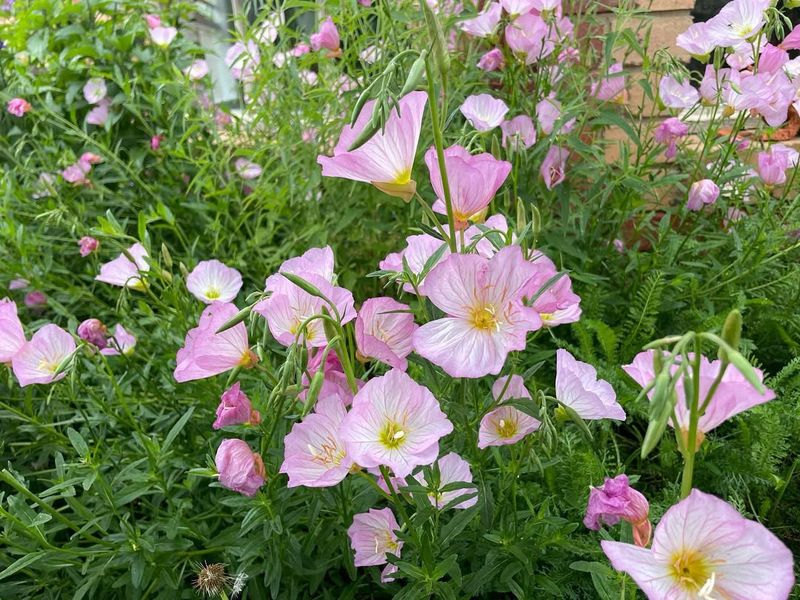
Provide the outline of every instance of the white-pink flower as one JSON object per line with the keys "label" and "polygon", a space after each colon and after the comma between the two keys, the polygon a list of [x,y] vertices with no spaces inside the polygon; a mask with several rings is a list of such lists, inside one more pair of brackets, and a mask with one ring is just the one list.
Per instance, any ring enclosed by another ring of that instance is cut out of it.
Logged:
{"label": "white-pink flower", "polygon": [[611,419],[618,420],[625,420],[626,416],[625,412],[621,406],[616,400],[616,395],[612,387],[607,381],[597,378],[597,372],[591,365],[577,360],[565,349],[559,349],[556,353],[557,360],[555,390],[556,400],[575,411],[579,417],[589,420]]}
{"label": "white-pink flower", "polygon": [[505,102],[499,99],[494,98],[488,94],[470,95],[460,107],[460,111],[475,129],[482,132],[489,131],[500,125],[509,109]]}
{"label": "white-pink flower", "polygon": [[[437,463],[439,471],[439,483],[436,490],[428,493],[428,497],[432,505],[440,509],[459,497],[478,493],[476,487],[466,487],[444,492],[440,490],[449,484],[460,483],[472,483],[473,479],[469,463],[454,452],[452,452],[438,459]],[[451,507],[457,509],[465,509],[475,505],[478,499],[476,495]],[[414,477],[424,486],[429,486],[423,473],[419,473]]]}
{"label": "white-pink flower", "polygon": [[518,17],[505,28],[505,39],[510,49],[516,54],[523,56],[526,64],[533,64],[550,55],[555,49],[554,32],[550,25],[539,16],[531,13],[527,13]]}
{"label": "white-pink flower", "polygon": [[195,81],[203,79],[209,73],[209,67],[207,61],[203,59],[197,59],[190,64],[184,71],[184,73],[190,80]]}
{"label": "white-pink flower", "polygon": [[25,344],[26,340],[22,324],[17,314],[17,307],[14,301],[8,298],[3,298],[0,302],[0,363],[10,363],[12,359],[22,347]]}
{"label": "white-pink flower", "polygon": [[132,354],[136,345],[137,341],[134,335],[127,331],[121,324],[116,324],[113,334],[107,340],[107,346],[101,349],[100,353],[104,355],[114,356],[119,355],[128,355]]}
{"label": "white-pink flower", "polygon": [[376,359],[392,367],[405,371],[407,367],[407,357],[413,349],[412,336],[417,327],[414,321],[414,317],[408,305],[400,303],[390,298],[383,297],[369,299],[364,302],[358,314],[355,326],[356,343],[359,353],[365,357]]}
{"label": "white-pink flower", "polygon": [[72,336],[68,332],[54,324],[47,324],[40,329],[32,336],[31,340],[23,345],[12,358],[12,369],[21,387],[33,384],[48,384],[62,379],[66,376],[66,372],[56,374],[60,366],[72,356],[76,349],[76,344]]}
{"label": "white-pink flower", "polygon": [[187,277],[186,281],[187,289],[198,299],[208,304],[218,301],[223,302],[233,302],[242,286],[242,278],[238,270],[229,267],[217,260],[200,261]]}
{"label": "white-pink flower", "polygon": [[107,96],[107,89],[105,81],[103,78],[91,78],[84,84],[83,91],[84,97],[89,104],[97,104]]}
{"label": "white-pink flower", "polygon": [[478,447],[482,449],[491,446],[497,446],[514,444],[529,434],[539,429],[541,422],[513,406],[503,404],[510,400],[517,399],[531,399],[530,393],[525,387],[523,378],[518,375],[499,377],[492,386],[492,394],[495,402],[502,404],[485,415],[480,422],[478,438]]}
{"label": "white-pink flower", "polygon": [[245,158],[239,158],[234,161],[234,167],[237,175],[243,179],[248,180],[256,179],[261,175],[262,169],[259,165]]}
{"label": "white-pink flower", "polygon": [[127,249],[127,253],[135,260],[132,261],[123,253],[111,261],[102,265],[99,274],[94,278],[98,281],[121,287],[128,287],[134,289],[144,289],[144,283],[141,274],[150,271],[150,266],[146,259],[148,255],[147,251],[140,243],[136,243]]}
{"label": "white-pink flower", "polygon": [[516,151],[530,148],[536,141],[536,129],[531,118],[526,115],[519,115],[509,120],[502,122],[500,126],[502,131],[502,144],[504,148],[510,148]]}
{"label": "white-pink flower", "polygon": [[177,35],[177,29],[174,27],[157,26],[149,30],[151,40],[156,45],[162,48],[165,48],[169,46]]}
{"label": "white-pink flower", "polygon": [[681,109],[690,107],[699,102],[700,96],[697,90],[692,86],[690,81],[686,78],[683,82],[679,82],[669,74],[661,78],[659,85],[659,95],[663,103],[668,107]]}
{"label": "white-pink flower", "polygon": [[230,70],[233,77],[238,80],[249,81],[254,77],[255,70],[260,63],[260,52],[257,44],[253,40],[248,40],[246,44],[239,42],[234,43],[227,51],[225,57],[225,64]]}
{"label": "white-pink flower", "polygon": [[[398,538],[395,532],[401,528],[390,508],[371,509],[367,512],[354,515],[352,524],[347,531],[354,554],[354,565],[358,567],[387,564],[386,553],[399,557],[404,542]],[[383,579],[388,581],[389,577],[397,568],[390,564],[384,570]]]}
{"label": "white-pink flower", "polygon": [[461,22],[459,26],[461,30],[470,35],[481,38],[493,35],[500,21],[502,9],[498,2],[490,2],[478,16]]}

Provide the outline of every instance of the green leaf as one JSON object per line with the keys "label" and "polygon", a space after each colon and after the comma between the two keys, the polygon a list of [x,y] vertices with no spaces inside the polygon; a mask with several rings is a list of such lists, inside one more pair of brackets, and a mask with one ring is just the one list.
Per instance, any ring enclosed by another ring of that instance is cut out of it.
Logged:
{"label": "green leaf", "polygon": [[166,453],[169,448],[175,439],[181,432],[192,415],[195,407],[191,406],[186,412],[172,427],[166,437],[161,449],[162,453]]}
{"label": "green leaf", "polygon": [[31,565],[47,555],[47,552],[42,550],[34,553],[27,554],[13,562],[12,564],[0,573],[0,580],[4,579]]}
{"label": "green leaf", "polygon": [[67,434],[70,441],[77,453],[83,458],[89,458],[89,449],[88,445],[80,433],[71,427],[67,429]]}

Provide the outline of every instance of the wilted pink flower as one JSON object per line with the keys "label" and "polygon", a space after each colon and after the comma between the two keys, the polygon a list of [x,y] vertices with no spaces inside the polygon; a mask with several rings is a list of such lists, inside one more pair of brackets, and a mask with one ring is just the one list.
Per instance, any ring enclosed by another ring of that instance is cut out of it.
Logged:
{"label": "wilted pink flower", "polygon": [[502,9],[498,2],[489,2],[478,16],[461,22],[459,26],[462,31],[472,36],[481,38],[493,35],[500,21]]}
{"label": "wilted pink flower", "polygon": [[345,478],[353,465],[353,460],[348,456],[345,444],[340,435],[340,427],[347,413],[341,398],[337,394],[325,397],[320,397],[316,404],[314,412],[306,416],[302,422],[295,423],[284,439],[285,453],[280,472],[289,475],[288,487],[304,486],[309,487],[329,487],[337,484]]}
{"label": "wilted pink flower", "polygon": [[675,78],[670,75],[665,75],[661,80],[659,84],[659,95],[665,106],[672,108],[689,108],[698,102],[700,98],[698,91],[692,86],[688,78],[682,82],[678,82]]}
{"label": "wilted pink flower", "polygon": [[264,484],[266,477],[266,470],[261,456],[253,451],[247,443],[238,439],[224,439],[220,445],[215,456],[215,463],[221,485],[227,488],[247,496],[254,496],[260,487]]}
{"label": "wilted pink flower", "polygon": [[[503,405],[485,414],[480,423],[478,438],[478,447],[482,449],[491,446],[512,445],[542,426],[540,421],[510,405]],[[499,377],[492,386],[492,394],[495,402],[502,403],[515,399],[531,399],[530,393],[525,387],[523,379],[518,375]]]}
{"label": "wilted pink flower", "polygon": [[717,15],[707,21],[706,35],[715,42],[716,46],[724,47],[737,46],[750,41],[756,37],[766,22],[765,10],[771,5],[771,0],[734,0],[724,6]]}
{"label": "wilted pink flower", "polygon": [[384,128],[359,148],[349,152],[350,147],[370,121],[374,101],[367,102],[353,127],[345,126],[335,148],[333,157],[318,156],[317,162],[322,166],[322,176],[337,177],[371,183],[386,194],[410,200],[416,191],[416,184],[411,175],[427,97],[426,92],[410,92],[399,101],[399,110],[392,110]]}
{"label": "wilted pink flower", "polygon": [[184,73],[190,80],[195,81],[203,79],[209,73],[209,67],[207,61],[203,59],[197,59],[190,64],[184,71]]}
{"label": "wilted pink flower", "polygon": [[43,306],[47,303],[47,297],[43,292],[36,290],[33,291],[29,292],[24,296],[24,303],[27,307],[31,307],[31,308]]}
{"label": "wilted pink flower", "polygon": [[313,50],[318,51],[323,48],[333,52],[339,51],[340,37],[338,31],[331,17],[328,17],[320,24],[318,32],[310,35],[310,43]]}
{"label": "wilted pink flower", "polygon": [[234,161],[234,167],[237,175],[243,179],[248,180],[258,178],[262,172],[262,168],[257,164],[244,158],[239,158]]}
{"label": "wilted pink flower", "polygon": [[511,50],[516,54],[524,56],[526,64],[533,64],[551,54],[555,48],[555,43],[551,35],[551,27],[538,15],[527,13],[514,19],[505,29],[505,40]]}
{"label": "wilted pink flower", "polygon": [[665,156],[668,160],[674,158],[677,153],[677,140],[687,135],[689,130],[688,126],[679,119],[675,117],[670,117],[661,122],[656,128],[654,132],[654,139],[657,143],[664,144],[668,146],[665,152]]}
{"label": "wilted pink flower", "polygon": [[107,356],[128,355],[133,352],[137,342],[135,336],[126,330],[121,324],[116,324],[113,335],[109,336],[106,341],[107,343],[106,347],[101,349],[100,353]]}
{"label": "wilted pink flower", "polygon": [[187,289],[198,299],[208,304],[218,301],[223,302],[233,302],[242,286],[242,277],[237,270],[229,267],[217,260],[200,261],[187,277],[186,281]]}
{"label": "wilted pink flower", "polygon": [[31,104],[25,100],[21,98],[14,98],[9,100],[7,104],[7,112],[17,117],[22,117],[25,113],[29,112],[32,108]]}
{"label": "wilted pink flower", "polygon": [[592,84],[590,92],[592,96],[602,101],[617,100],[622,97],[625,87],[625,75],[620,75],[623,71],[623,65],[618,62],[611,65],[608,69],[606,77],[600,81]]}
{"label": "wilted pink flower", "polygon": [[644,548],[649,544],[652,529],[649,520],[649,504],[645,496],[630,486],[628,477],[622,474],[612,479],[606,478],[602,487],[592,487],[583,523],[589,529],[597,531],[604,524],[610,526],[616,525],[621,519],[629,522],[633,527],[634,540],[637,546]]}
{"label": "wilted pink flower", "polygon": [[121,287],[128,287],[134,289],[144,289],[144,283],[141,274],[150,271],[150,266],[146,259],[148,255],[147,250],[139,243],[135,243],[127,249],[127,254],[133,257],[133,262],[123,253],[111,261],[102,265],[99,274],[94,278],[98,281]]}
{"label": "wilted pink flower", "polygon": [[[472,155],[462,146],[454,145],[444,150],[445,163],[449,185],[452,208],[458,228],[466,228],[468,220],[475,220],[482,215],[509,174],[512,166],[510,162],[498,160],[488,153]],[[437,196],[437,200],[432,207],[435,212],[446,214],[442,181],[436,151],[433,146],[425,153],[425,161],[429,171],[432,186]]]}
{"label": "wilted pink flower", "polygon": [[438,402],[428,389],[418,384],[402,371],[393,368],[385,375],[372,379],[355,395],[351,409],[342,422],[340,434],[353,461],[363,467],[388,466],[398,477],[407,477],[416,466],[431,464],[438,455],[440,438],[449,434],[454,427],[441,410]]}
{"label": "wilted pink flower", "polygon": [[225,57],[225,64],[230,70],[233,77],[238,80],[247,81],[252,80],[256,69],[260,63],[260,52],[257,44],[253,40],[248,40],[246,45],[241,42],[236,42],[227,51]]}
{"label": "wilted pink flower", "polygon": [[144,14],[144,18],[148,27],[148,28],[152,29],[161,26],[161,20],[158,15],[150,14]]}
{"label": "wilted pink flower", "polygon": [[[442,457],[437,460],[439,471],[439,484],[436,491],[428,493],[428,497],[432,505],[440,509],[459,497],[477,493],[477,487],[465,487],[445,492],[439,491],[447,485],[457,483],[472,483],[473,479],[469,463],[454,452],[452,452]],[[455,509],[467,509],[476,504],[478,500],[477,495],[465,500],[451,507]],[[424,486],[429,486],[423,473],[419,473],[414,477]]]}
{"label": "wilted pink flower", "polygon": [[20,320],[17,315],[17,307],[15,303],[8,298],[3,298],[0,302],[0,363],[10,363],[13,358],[26,342],[24,331]]}
{"label": "wilted pink flower", "polygon": [[786,172],[789,168],[797,166],[798,162],[798,152],[780,144],[775,144],[770,147],[768,151],[759,153],[757,159],[758,174],[766,185],[780,185],[786,183]]}
{"label": "wilted pink flower", "polygon": [[713,598],[781,600],[788,598],[794,585],[792,552],[773,534],[760,523],[743,518],[733,507],[716,497],[693,489],[689,496],[668,510],[655,529],[652,547],[648,549],[615,541],[603,540],[600,544],[616,570],[627,572],[651,600],[674,598],[689,599]]}
{"label": "wilted pink flower", "polygon": [[71,165],[62,171],[62,176],[66,182],[76,185],[88,184],[88,180],[86,176],[91,168],[91,164],[79,162]]}
{"label": "wilted pink flower", "polygon": [[91,236],[84,236],[77,242],[80,247],[79,252],[82,257],[85,257],[92,253],[96,251],[99,246],[99,241]]}
{"label": "wilted pink flower", "polygon": [[719,187],[711,179],[704,179],[695,182],[691,185],[689,190],[688,199],[686,206],[688,210],[697,211],[701,209],[703,205],[715,203],[720,193]]}
{"label": "wilted pink flower", "polygon": [[519,246],[508,246],[499,251],[490,259],[477,255],[451,254],[431,270],[426,280],[425,291],[431,302],[446,314],[444,318],[432,321],[419,328],[414,335],[414,346],[417,353],[444,369],[452,377],[481,377],[488,374],[499,374],[509,352],[525,349],[527,333],[541,327],[541,321],[535,311],[524,306],[521,300],[525,283],[534,273],[534,266],[525,260]]}
{"label": "wilted pink flower", "polygon": [[540,172],[543,178],[547,189],[550,190],[564,181],[566,172],[566,164],[570,154],[567,149],[555,145],[550,147],[540,168]]}
{"label": "wilted pink flower", "polygon": [[417,327],[414,321],[414,316],[408,305],[384,297],[366,300],[359,311],[355,326],[356,343],[359,353],[365,357],[377,359],[392,367],[405,371],[407,367],[407,357],[413,349],[412,336]]}
{"label": "wilted pink flower", "polygon": [[37,331],[12,357],[12,369],[21,387],[33,384],[48,384],[64,378],[67,374],[63,372],[56,374],[59,368],[76,350],[76,345],[72,336],[66,331],[54,324],[47,324]]}
{"label": "wilted pink flower", "polygon": [[91,165],[99,164],[99,163],[103,162],[103,158],[96,154],[89,152],[85,152],[79,157],[79,162]]}
{"label": "wilted pink flower", "polygon": [[253,425],[260,423],[261,419],[261,415],[257,410],[253,409],[250,401],[246,394],[240,390],[240,382],[236,382],[222,394],[219,404],[216,411],[216,418],[211,428],[216,430],[227,426],[244,424]]}
{"label": "wilted pink flower", "polygon": [[106,347],[107,343],[108,330],[104,324],[99,319],[93,318],[82,321],[77,329],[77,334],[79,338],[101,349]]}
{"label": "wilted pink flower", "polygon": [[489,131],[500,125],[509,109],[505,102],[499,99],[494,98],[488,94],[470,95],[460,107],[460,111],[475,129],[484,132]]}
{"label": "wilted pink flower", "polygon": [[499,48],[495,48],[482,55],[477,64],[477,67],[485,71],[489,72],[503,69],[505,66],[505,60],[502,52]]}
{"label": "wilted pink flower", "polygon": [[707,22],[698,22],[692,24],[686,31],[678,35],[676,39],[676,45],[680,48],[693,55],[702,57],[711,53],[716,46],[716,41],[709,35]]}
{"label": "wilted pink flower", "polygon": [[[399,557],[404,542],[398,538],[395,532],[401,529],[389,507],[382,509],[370,509],[365,513],[356,514],[353,518],[353,522],[347,532],[350,539],[351,546],[355,553],[354,565],[358,567],[382,565],[387,563],[386,553]],[[382,574],[382,581],[391,581],[391,575],[398,568],[394,565],[388,564]]]}
{"label": "wilted pink flower", "polygon": [[577,360],[565,349],[560,349],[556,351],[557,361],[555,391],[556,399],[562,404],[574,410],[582,419],[591,420],[609,419],[618,420],[625,420],[626,416],[625,412],[621,406],[616,400],[616,395],[612,387],[607,381],[597,378],[597,372],[591,365]]}
{"label": "wilted pink flower", "polygon": [[177,29],[174,27],[157,26],[149,30],[151,40],[156,45],[162,48],[165,48],[169,46],[177,35]]}
{"label": "wilted pink flower", "polygon": [[84,97],[89,104],[97,104],[107,96],[107,89],[105,81],[103,78],[91,78],[84,84],[83,91]]}
{"label": "wilted pink flower", "polygon": [[531,118],[526,115],[518,115],[510,120],[506,120],[500,125],[502,132],[502,144],[504,148],[510,148],[516,151],[530,148],[536,142],[536,129]]}

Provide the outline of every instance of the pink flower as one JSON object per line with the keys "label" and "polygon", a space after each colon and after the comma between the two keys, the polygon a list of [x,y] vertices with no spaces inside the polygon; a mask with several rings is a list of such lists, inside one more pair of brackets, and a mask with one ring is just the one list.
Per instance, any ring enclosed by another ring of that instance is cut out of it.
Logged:
{"label": "pink flower", "polygon": [[564,274],[544,290],[544,285],[559,273],[554,263],[542,253],[535,253],[532,263],[536,270],[534,276],[529,279],[524,288],[523,296],[527,299],[534,299],[530,307],[538,313],[544,327],[552,327],[578,321],[581,314],[580,297],[573,293],[571,281],[568,275]]}
{"label": "pink flower", "polygon": [[765,11],[771,4],[771,0],[734,0],[724,6],[720,12],[707,22],[706,34],[718,46],[724,47],[737,46],[754,39],[766,23]]}
{"label": "pink flower", "polygon": [[502,144],[504,148],[510,148],[516,151],[530,148],[536,142],[536,130],[532,120],[528,115],[518,115],[510,120],[506,120],[500,125],[502,132]]}
{"label": "pink flower", "polygon": [[544,133],[549,135],[553,132],[556,122],[561,115],[561,104],[553,97],[547,97],[536,104],[536,114],[539,125]]}
{"label": "pink flower", "polygon": [[[335,275],[335,258],[330,245],[322,248],[311,248],[299,257],[290,258],[283,262],[279,269],[279,273],[288,273],[300,276],[309,273],[320,277],[330,283],[334,283]],[[275,291],[285,279],[279,275],[272,275],[265,281],[266,291]]]}
{"label": "pink flower", "polygon": [[103,158],[100,156],[90,152],[84,152],[80,157],[78,162],[90,165],[98,164],[103,162]]}
{"label": "pink flower", "polygon": [[303,43],[298,43],[291,52],[294,57],[299,57],[309,53],[311,51],[311,47],[307,44]]}
{"label": "pink flower", "polygon": [[221,485],[227,488],[247,496],[254,496],[260,487],[265,483],[266,473],[264,464],[260,455],[252,451],[247,443],[238,439],[224,439],[218,448],[215,458],[215,464],[218,472]]}
{"label": "pink flower", "polygon": [[234,167],[238,176],[246,180],[250,180],[258,178],[262,172],[262,168],[257,164],[244,158],[239,158],[234,161]]}
{"label": "pink flower", "polygon": [[106,327],[99,319],[93,318],[83,320],[77,329],[77,334],[79,338],[101,349],[107,345],[107,338],[108,332]]}
{"label": "pink flower", "polygon": [[707,22],[694,23],[684,32],[678,35],[676,39],[676,45],[680,48],[693,55],[698,56],[704,56],[710,54],[716,46],[716,41],[709,35]]}
{"label": "pink flower", "polygon": [[536,8],[536,0],[500,0],[503,9],[511,16],[523,15]]}
{"label": "pink flower", "polygon": [[156,26],[149,30],[151,41],[156,45],[162,48],[165,48],[169,46],[177,35],[177,29],[173,27]]}
{"label": "pink flower", "polygon": [[[480,423],[478,438],[478,448],[483,449],[489,446],[498,446],[514,444],[529,434],[539,429],[541,422],[529,415],[510,405],[503,405],[485,414]],[[503,376],[496,380],[492,387],[492,394],[496,403],[503,403],[513,399],[531,399],[530,394],[524,385],[523,379],[519,375]]]}
{"label": "pink flower", "polygon": [[37,307],[44,306],[47,302],[47,297],[43,292],[36,290],[33,291],[29,292],[25,295],[24,300],[25,305],[32,308]]}
{"label": "pink flower", "polygon": [[766,185],[780,185],[786,183],[786,172],[789,168],[797,166],[798,162],[798,155],[797,151],[779,144],[775,144],[770,147],[768,151],[758,153],[757,160],[758,174]]}
{"label": "pink flower", "polygon": [[555,48],[555,44],[551,36],[551,27],[538,15],[527,13],[514,19],[505,29],[505,40],[509,47],[515,54],[522,55],[527,65],[535,63],[551,54]]}
{"label": "pink flower", "polygon": [[84,236],[77,242],[80,247],[79,252],[81,257],[85,257],[94,252],[98,249],[99,245],[99,241],[92,237],[88,236]]}
{"label": "pink flower", "polygon": [[410,200],[416,191],[416,183],[411,177],[416,150],[420,134],[427,94],[421,91],[408,93],[399,101],[399,110],[392,110],[384,128],[359,148],[349,152],[350,147],[370,120],[374,101],[366,103],[353,127],[345,126],[335,148],[333,157],[318,156],[317,162],[322,166],[322,176],[337,177],[371,183],[386,194]]}
{"label": "pink flower", "polygon": [[7,104],[7,112],[17,117],[22,117],[25,113],[29,112],[32,108],[31,104],[25,100],[21,98],[14,98],[9,100]]}
{"label": "pink flower", "polygon": [[161,20],[158,15],[150,14],[144,14],[144,18],[148,27],[148,28],[152,29],[161,26]]}
{"label": "pink flower", "polygon": [[339,51],[340,39],[338,31],[331,17],[327,17],[320,25],[318,32],[310,35],[310,43],[313,50],[318,51],[323,48],[333,52]]}
{"label": "pink flower", "polygon": [[[428,497],[432,505],[440,509],[459,497],[477,493],[477,487],[465,487],[445,492],[439,491],[445,486],[456,483],[472,483],[473,479],[469,463],[456,453],[452,452],[438,459],[437,463],[439,471],[439,484],[435,492],[428,492]],[[478,500],[477,495],[465,500],[451,507],[455,509],[467,509],[476,504]],[[415,476],[422,486],[429,486],[423,472]]]}
{"label": "pink flower", "polygon": [[654,132],[654,140],[658,143],[668,145],[665,156],[668,160],[674,158],[677,152],[677,140],[687,135],[689,130],[688,126],[679,119],[675,117],[670,117],[661,122],[656,128]]}
{"label": "pink flower", "polygon": [[250,401],[246,394],[240,390],[240,383],[236,382],[222,394],[219,405],[216,411],[216,418],[211,428],[216,430],[227,426],[243,424],[255,425],[261,422],[261,415],[257,410],[253,409]]}
{"label": "pink flower", "polygon": [[[511,171],[511,163],[495,159],[490,153],[472,155],[462,146],[455,145],[445,149],[444,153],[452,206],[455,219],[459,228],[466,227],[468,221],[480,218]],[[440,170],[435,148],[431,147],[425,154],[425,161],[428,167],[432,186],[437,196],[437,200],[433,206],[433,211],[446,215],[446,208]]]}
{"label": "pink flower", "polygon": [[551,145],[540,168],[540,172],[544,180],[545,185],[549,191],[564,181],[567,161],[570,155],[569,151],[565,148]]}
{"label": "pink flower", "polygon": [[134,260],[132,261],[123,253],[111,261],[102,265],[99,274],[94,278],[98,281],[121,287],[127,287],[140,290],[144,288],[144,283],[142,275],[150,270],[150,266],[146,259],[148,255],[147,250],[139,243],[135,243],[127,249],[127,253]]}
{"label": "pink flower", "polygon": [[477,64],[477,67],[485,71],[489,72],[498,70],[502,70],[505,66],[505,60],[502,52],[499,48],[495,48],[482,55]]}
{"label": "pink flower", "polygon": [[187,277],[186,281],[187,289],[198,299],[208,304],[218,301],[223,302],[233,302],[242,286],[242,278],[239,272],[235,269],[228,267],[218,260],[200,261]]}
{"label": "pink flower", "polygon": [[698,91],[692,86],[690,81],[686,79],[681,83],[669,74],[661,78],[659,85],[659,95],[665,106],[672,108],[677,108],[681,109],[690,107],[697,103],[700,99]]}
{"label": "pink flower", "polygon": [[796,50],[800,49],[800,25],[796,25],[792,30],[782,41],[779,46],[781,48],[785,50]]}
{"label": "pink flower", "polygon": [[647,549],[624,543],[606,540],[600,543],[615,569],[628,573],[650,600],[668,599],[725,598],[746,600],[788,599],[794,584],[792,552],[762,524],[744,519],[731,505],[713,496],[694,489],[688,497],[672,507],[665,513],[655,530],[652,548]]}
{"label": "pink flower", "polygon": [[388,466],[398,477],[407,477],[416,466],[431,464],[438,455],[440,438],[449,434],[454,427],[441,410],[438,402],[428,389],[418,384],[402,371],[393,368],[385,375],[372,379],[355,395],[351,409],[341,424],[340,435],[353,461],[363,467]]}
{"label": "pink flower", "polygon": [[[321,367],[323,371],[323,382],[318,397],[323,398],[330,396],[338,396],[345,406],[351,404],[354,395],[349,385],[340,360],[335,352],[329,352],[323,365],[322,360],[325,353],[320,349],[309,349],[309,356],[306,371],[303,375],[301,382],[303,390],[298,396],[299,400],[306,402],[311,380]],[[364,381],[356,380],[357,389],[363,387]]]}
{"label": "pink flower", "polygon": [[772,73],[760,72],[744,79],[741,84],[741,95],[746,106],[753,109],[764,118],[770,126],[777,127],[786,121],[789,107],[795,99],[795,86],[782,69]]}
{"label": "pink flower", "polygon": [[759,72],[771,74],[776,72],[784,67],[790,60],[788,52],[783,49],[768,43],[761,49],[759,57],[758,68]]}
{"label": "pink flower", "polygon": [[0,363],[10,363],[13,358],[26,342],[25,336],[22,324],[17,315],[17,307],[15,303],[8,298],[3,298],[0,302]]}
{"label": "pink flower", "polygon": [[280,472],[289,475],[288,487],[304,486],[309,487],[328,487],[336,485],[346,477],[353,465],[353,460],[348,456],[345,444],[340,435],[340,428],[347,412],[341,398],[337,394],[320,398],[316,404],[314,412],[306,416],[302,422],[295,423],[284,439],[285,453]]}
{"label": "pink flower", "polygon": [[260,63],[260,52],[257,44],[253,40],[248,40],[246,45],[241,42],[234,43],[227,51],[225,57],[225,64],[230,70],[233,77],[238,80],[249,81],[253,79],[256,69]]}
{"label": "pink flower", "polygon": [[606,478],[602,487],[596,488],[591,486],[589,499],[583,523],[589,529],[598,531],[603,524],[610,526],[616,525],[621,519],[626,521],[633,525],[634,538],[636,545],[643,548],[647,546],[650,540],[651,530],[651,525],[649,521],[649,504],[645,496],[631,487],[627,476],[622,474],[612,479]]}
{"label": "pink flower", "polygon": [[719,196],[720,190],[716,183],[709,179],[705,179],[694,182],[689,189],[688,200],[686,206],[689,211],[697,211],[701,209],[704,204],[714,204]]}
{"label": "pink flower", "polygon": [[198,81],[204,78],[209,73],[209,67],[207,61],[202,59],[197,59],[190,64],[184,71],[184,73],[191,81]]}
{"label": "pink flower", "polygon": [[31,340],[22,346],[11,359],[13,371],[21,387],[33,384],[48,384],[62,379],[66,376],[66,372],[56,373],[61,365],[72,356],[76,349],[76,345],[72,336],[66,331],[54,324],[46,324],[32,336]]}
{"label": "pink flower", "polygon": [[30,283],[27,279],[17,278],[10,281],[8,287],[9,290],[17,290],[26,288]]}
{"label": "pink flower", "polygon": [[590,94],[599,100],[604,101],[616,100],[622,97],[625,90],[625,75],[617,75],[623,73],[623,68],[622,64],[617,62],[613,64],[608,68],[607,75],[602,81],[593,83],[590,90]]}
{"label": "pink flower", "polygon": [[407,357],[413,349],[412,336],[417,327],[414,321],[414,317],[408,305],[400,303],[390,298],[372,298],[364,302],[358,314],[355,326],[356,343],[359,353],[365,357],[377,359],[392,367],[405,371],[407,367]]}
{"label": "pink flower", "polygon": [[156,135],[151,137],[150,144],[151,149],[155,151],[159,149],[162,142],[165,138],[163,135]]}
{"label": "pink flower", "polygon": [[527,333],[541,327],[541,321],[535,311],[524,306],[521,300],[525,283],[534,273],[534,266],[525,260],[519,246],[508,246],[499,251],[490,259],[477,255],[451,254],[431,270],[426,280],[425,292],[433,304],[446,314],[445,318],[429,322],[418,329],[414,335],[414,346],[417,353],[444,369],[452,377],[481,377],[488,374],[499,374],[509,352],[525,349]]}
{"label": "pink flower", "polygon": [[597,372],[591,365],[577,360],[565,349],[560,349],[556,351],[557,361],[555,388],[555,394],[558,401],[576,412],[581,419],[592,420],[609,419],[625,421],[626,416],[625,412],[616,399],[616,395],[611,385],[604,380],[597,378]]}
{"label": "pink flower", "polygon": [[126,330],[121,324],[116,324],[113,335],[107,338],[107,343],[106,347],[101,349],[100,353],[108,356],[129,355],[133,352],[137,342],[135,336]]}
{"label": "pink flower", "polygon": [[361,5],[366,7],[370,7],[372,4],[373,0],[358,0]]}
{"label": "pink flower", "polygon": [[[382,270],[400,272],[404,271],[404,259],[413,278],[418,279],[428,262],[439,252],[440,258],[431,267],[439,263],[449,252],[446,243],[439,239],[427,234],[412,235],[406,238],[407,245],[401,252],[389,254],[379,265]],[[409,283],[403,284],[403,290],[409,293],[416,293],[415,288]],[[424,279],[417,285],[420,295],[425,295]]]}
{"label": "pink flower", "polygon": [[246,327],[242,322],[220,333],[216,333],[218,329],[233,318],[239,311],[234,304],[217,302],[206,307],[200,318],[198,326],[187,333],[184,346],[177,352],[174,378],[180,383],[214,376],[238,367],[250,367],[258,360],[250,349]]}
{"label": "pink flower", "polygon": [[475,129],[482,132],[489,131],[500,125],[509,109],[505,102],[499,99],[493,98],[490,94],[470,95],[459,108],[461,112]]}
{"label": "pink flower", "polygon": [[474,18],[463,21],[459,24],[460,29],[469,35],[480,38],[489,37],[493,35],[500,21],[502,9],[498,2],[489,2],[480,14]]}
{"label": "pink flower", "polygon": [[107,96],[107,89],[105,81],[103,78],[91,78],[84,84],[83,91],[84,97],[89,104],[97,104]]}
{"label": "pink flower", "polygon": [[[353,522],[347,531],[355,555],[353,564],[358,567],[387,564],[386,553],[399,557],[404,542],[398,538],[395,532],[400,528],[390,508],[382,509],[370,509],[365,513],[356,514],[353,518]],[[391,574],[395,569],[388,569],[395,566],[390,564],[384,571],[384,576]]]}

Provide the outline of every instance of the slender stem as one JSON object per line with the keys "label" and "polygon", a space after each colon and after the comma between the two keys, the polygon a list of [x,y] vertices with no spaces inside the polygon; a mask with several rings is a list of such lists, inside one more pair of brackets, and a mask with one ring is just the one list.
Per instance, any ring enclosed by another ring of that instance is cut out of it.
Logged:
{"label": "slender stem", "polygon": [[693,390],[690,408],[690,413],[689,428],[686,443],[686,451],[684,455],[684,467],[682,476],[681,491],[681,498],[687,498],[691,491],[694,467],[697,448],[697,430],[700,413],[699,408],[700,377],[701,351],[701,341],[699,337],[694,337],[694,344],[693,371]]}

